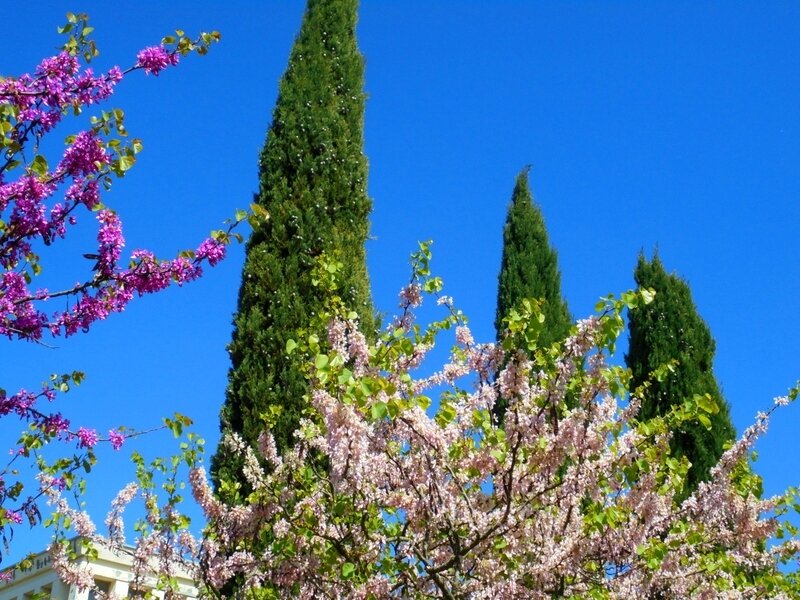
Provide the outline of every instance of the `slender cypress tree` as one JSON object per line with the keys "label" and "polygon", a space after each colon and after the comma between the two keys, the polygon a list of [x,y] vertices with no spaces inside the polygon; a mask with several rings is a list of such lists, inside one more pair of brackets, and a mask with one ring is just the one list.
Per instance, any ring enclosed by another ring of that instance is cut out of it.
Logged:
{"label": "slender cypress tree", "polygon": [[[504,228],[502,261],[499,279],[495,328],[499,342],[504,331],[503,320],[515,306],[525,298],[544,299],[542,310],[545,317],[544,328],[540,334],[539,341],[542,346],[547,346],[566,337],[570,329],[572,321],[567,305],[561,294],[561,276],[558,268],[557,253],[550,245],[542,213],[533,201],[528,180],[529,167],[525,167],[517,177]],[[495,405],[495,415],[501,420],[507,404],[502,398]]]}
{"label": "slender cypress tree", "polygon": [[[254,229],[248,242],[230,351],[231,365],[225,403],[221,412],[221,430],[237,432],[253,445],[264,428],[263,415],[280,406],[280,416],[272,429],[279,452],[293,445],[293,435],[306,402],[307,386],[299,359],[286,354],[286,341],[297,336],[298,330],[308,330],[323,303],[322,292],[312,284],[311,272],[319,255],[324,252],[344,264],[339,277],[339,296],[358,313],[364,331],[375,330],[376,320],[371,301],[364,246],[368,233],[371,201],[367,195],[367,163],[363,150],[364,95],[363,90],[363,61],[355,39],[358,0],[309,0],[304,18],[279,87],[278,98],[259,163],[260,183],[256,201],[270,213],[270,219]],[[218,489],[221,481],[242,481],[240,460],[219,449],[212,462],[212,474]]]}
{"label": "slender cypress tree", "polygon": [[[646,382],[650,384],[643,389],[641,416],[647,418],[665,414],[675,405],[698,394],[709,394],[720,410],[708,416],[712,426],[708,429],[699,423],[686,424],[680,431],[673,432],[672,448],[677,456],[686,456],[691,463],[687,481],[687,495],[697,488],[699,482],[707,480],[711,469],[718,461],[724,450],[724,445],[735,437],[735,430],[730,417],[729,406],[722,396],[713,371],[715,344],[708,327],[696,310],[688,284],[676,275],[667,274],[657,253],[649,263],[641,253],[634,274],[638,288],[656,290],[655,298],[650,304],[637,307],[629,312],[629,349],[625,360],[632,373],[631,390]],[[671,361],[677,361],[675,368],[661,381],[654,381],[650,373]]]}

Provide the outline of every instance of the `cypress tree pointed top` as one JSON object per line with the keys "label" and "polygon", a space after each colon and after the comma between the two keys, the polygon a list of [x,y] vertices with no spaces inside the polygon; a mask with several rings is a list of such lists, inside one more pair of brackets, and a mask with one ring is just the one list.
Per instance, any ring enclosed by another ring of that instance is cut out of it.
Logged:
{"label": "cypress tree pointed top", "polygon": [[502,336],[503,326],[502,321],[519,302],[526,298],[544,299],[545,328],[539,338],[543,346],[564,338],[571,327],[571,317],[561,293],[561,278],[557,262],[557,254],[550,244],[541,210],[534,202],[529,183],[530,166],[525,166],[517,176],[504,228],[501,270],[499,275],[498,296],[495,324],[498,340]]}
{"label": "cypress tree pointed top", "polygon": [[533,203],[533,197],[530,190],[529,175],[532,168],[530,164],[523,167],[518,174],[515,181],[515,186],[512,195],[512,204],[523,203]]}
{"label": "cypress tree pointed top", "polygon": [[[364,95],[363,60],[356,42],[357,0],[310,0],[291,53],[288,66],[279,84],[279,93],[259,163],[260,183],[258,201],[272,211],[279,202],[278,210],[295,212],[289,218],[304,219],[298,212],[313,212],[324,221],[349,224],[355,231],[335,231],[338,237],[361,236],[367,239],[371,201],[367,195],[367,161],[363,151]],[[287,217],[286,212],[279,212],[261,231],[255,232],[251,242],[259,243]],[[302,250],[317,256],[321,250],[318,237],[296,237],[292,244],[301,243]],[[282,229],[275,234],[283,239],[287,233]],[[296,252],[296,247],[286,251]]]}
{"label": "cypress tree pointed top", "polygon": [[[498,283],[498,293],[495,326],[498,343],[502,340],[504,329],[503,320],[522,300],[529,298],[545,300],[542,309],[545,320],[538,342],[543,347],[565,338],[571,326],[571,317],[561,293],[561,284],[556,251],[551,248],[541,210],[533,201],[529,183],[530,166],[525,166],[517,176],[503,232],[503,250]],[[499,422],[503,421],[508,399],[500,397],[495,404],[493,411]]]}
{"label": "cypress tree pointed top", "polygon": [[[640,415],[644,418],[665,414],[674,406],[699,394],[709,394],[718,406],[719,412],[709,415],[711,430],[699,423],[687,424],[682,430],[674,433],[672,447],[677,456],[686,456],[692,464],[688,477],[688,492],[693,491],[701,481],[708,479],[710,471],[723,453],[725,444],[735,438],[735,430],[731,421],[729,406],[723,397],[713,371],[715,343],[708,326],[697,311],[688,285],[679,275],[667,273],[656,249],[650,262],[641,252],[633,275],[639,288],[653,288],[656,293],[654,300],[629,312],[629,349],[625,359],[632,373],[631,389],[635,390],[645,382],[649,384],[643,391]],[[653,371],[671,361],[677,361],[675,368],[661,381],[652,380]]]}

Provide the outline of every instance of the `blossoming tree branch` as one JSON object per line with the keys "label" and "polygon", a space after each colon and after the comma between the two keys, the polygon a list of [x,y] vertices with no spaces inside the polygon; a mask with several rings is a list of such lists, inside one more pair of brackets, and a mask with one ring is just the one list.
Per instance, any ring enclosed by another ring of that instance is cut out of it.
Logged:
{"label": "blossoming tree branch", "polygon": [[[180,31],[139,52],[133,65],[124,70],[117,66],[96,75],[88,63],[98,54],[86,15],[68,14],[68,22],[58,30],[68,38],[60,53],[41,61],[31,74],[0,78],[0,127],[2,150],[0,166],[0,334],[10,340],[44,343],[46,336],[68,336],[89,330],[94,323],[122,310],[135,297],[189,282],[201,276],[203,264],[215,265],[225,256],[226,244],[240,236],[231,229],[247,215],[241,210],[226,229],[215,231],[194,250],[185,250],[173,259],[159,259],[149,250],[134,250],[127,261],[123,260],[124,235],[121,221],[116,211],[101,202],[101,194],[133,167],[142,141],[128,138],[122,110],[115,108],[91,117],[88,129],[66,136],[64,153],[55,161],[42,153],[42,142],[68,117],[81,115],[86,108],[107,101],[124,77],[138,70],[155,77],[190,53],[206,54],[210,45],[220,39],[218,32],[202,33],[194,40]],[[43,401],[52,402],[57,394],[82,381],[82,372],[54,376],[37,391],[22,389],[11,395],[0,388],[0,416],[15,415],[29,426],[13,450],[10,462],[0,470],[0,535],[7,546],[12,526],[27,520],[32,526],[42,518],[36,501],[41,492],[26,492],[22,479],[14,479],[21,460],[36,454],[39,448],[54,440],[76,443],[77,454],[38,468],[49,474],[51,484],[62,488],[71,484],[74,472],[94,462],[93,446],[104,439],[117,450],[132,432],[112,429],[105,437],[89,427],[73,426],[66,417],[43,406]],[[94,262],[90,278],[55,291],[35,285],[42,268],[40,253],[54,250],[80,218],[91,218],[97,222],[96,246],[83,256]]]}

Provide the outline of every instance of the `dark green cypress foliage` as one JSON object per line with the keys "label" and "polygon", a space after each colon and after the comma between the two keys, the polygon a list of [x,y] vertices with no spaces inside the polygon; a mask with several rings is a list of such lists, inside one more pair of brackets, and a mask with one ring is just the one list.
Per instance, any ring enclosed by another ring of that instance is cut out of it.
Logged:
{"label": "dark green cypress foliage", "polygon": [[[550,245],[542,213],[533,201],[528,180],[529,166],[518,174],[504,228],[502,261],[499,277],[497,308],[495,326],[499,342],[504,331],[503,318],[525,298],[543,299],[544,327],[538,340],[542,346],[547,346],[566,337],[573,323],[566,303],[561,294],[561,276],[558,268],[557,253]],[[505,411],[506,403],[502,398],[495,404],[495,414],[500,419]]]}
{"label": "dark green cypress foliage", "polygon": [[[272,430],[280,453],[292,445],[294,432],[306,403],[307,387],[300,358],[286,355],[286,341],[297,336],[298,330],[308,330],[324,301],[321,291],[312,284],[311,272],[319,255],[324,252],[344,264],[339,274],[339,295],[358,313],[363,330],[368,334],[378,326],[371,301],[364,246],[368,233],[371,201],[367,195],[367,163],[363,150],[363,122],[364,118],[363,61],[355,40],[358,0],[309,0],[301,27],[289,59],[289,65],[280,82],[277,102],[259,163],[260,183],[256,201],[270,212],[270,219],[254,229],[248,242],[230,352],[232,364],[225,403],[221,412],[221,430],[238,432],[252,445],[264,427],[262,416],[276,406],[282,410]],[[242,481],[240,461],[220,449],[212,461],[212,474],[217,487],[224,481]]]}
{"label": "dark green cypress foliage", "polygon": [[[686,456],[692,464],[688,474],[686,496],[695,490],[700,482],[708,479],[710,470],[718,461],[724,450],[724,446],[735,437],[735,430],[731,421],[728,404],[723,398],[713,372],[715,344],[708,327],[697,312],[688,284],[677,276],[666,272],[657,253],[649,263],[641,253],[634,274],[635,280],[640,290],[650,288],[656,291],[655,299],[649,304],[640,306],[629,312],[629,349],[625,360],[632,372],[631,389],[635,390],[645,382],[651,382],[643,390],[640,417],[647,418],[665,414],[675,405],[698,394],[709,394],[718,406],[719,412],[709,415],[711,423],[710,431],[699,423],[686,424],[681,431],[674,431],[672,447],[677,456]],[[674,371],[667,374],[663,381],[654,381],[650,373],[673,360],[677,361]]]}

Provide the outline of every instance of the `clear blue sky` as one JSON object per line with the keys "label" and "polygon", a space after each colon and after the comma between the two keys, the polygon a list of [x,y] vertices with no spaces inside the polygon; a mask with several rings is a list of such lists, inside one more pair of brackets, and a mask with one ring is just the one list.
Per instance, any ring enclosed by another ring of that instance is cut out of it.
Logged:
{"label": "clear blue sky", "polygon": [[[370,162],[369,190],[374,202],[369,264],[377,307],[392,315],[398,290],[408,277],[408,257],[419,239],[434,239],[434,268],[471,321],[477,338],[492,340],[502,227],[516,173],[532,163],[532,186],[559,256],[564,292],[575,317],[588,316],[599,296],[630,289],[637,252],[658,246],[665,265],[688,279],[698,308],[718,342],[715,369],[739,432],[800,376],[796,345],[800,335],[800,251],[796,240],[800,215],[800,6],[794,2],[670,2],[364,1],[357,33],[367,64],[366,152]],[[145,150],[134,170],[104,198],[124,219],[128,250],[148,246],[166,257],[196,242],[250,200],[257,184],[256,162],[304,4],[298,1],[112,3],[74,0],[30,3],[4,27],[0,74],[27,72],[61,43],[55,31],[68,10],[89,12],[102,55],[97,68],[132,64],[137,51],[175,29],[220,29],[224,40],[205,57],[193,57],[157,78],[136,75],[127,79],[110,105],[125,108],[129,132],[144,140]],[[54,340],[57,350],[7,341],[0,343],[0,386],[8,390],[34,388],[51,373],[84,369],[87,383],[57,402],[72,421],[105,429],[122,424],[146,429],[174,410],[191,415],[214,451],[229,362],[226,354],[244,254],[241,247],[197,284],[140,300],[84,336]],[[797,435],[800,407],[781,410],[761,444],[758,467],[769,493],[800,482]],[[114,455],[104,451],[90,482],[89,509],[101,523],[113,494],[133,476],[127,457],[134,447],[149,456],[172,451],[170,436],[154,434]],[[93,250],[90,233],[41,252],[46,274],[67,286],[88,273],[82,253]],[[19,529],[7,564],[47,543],[45,536]],[[0,426],[4,448],[14,442],[20,425],[7,419]]]}

